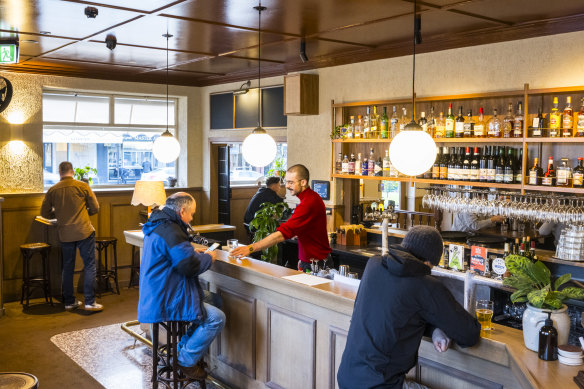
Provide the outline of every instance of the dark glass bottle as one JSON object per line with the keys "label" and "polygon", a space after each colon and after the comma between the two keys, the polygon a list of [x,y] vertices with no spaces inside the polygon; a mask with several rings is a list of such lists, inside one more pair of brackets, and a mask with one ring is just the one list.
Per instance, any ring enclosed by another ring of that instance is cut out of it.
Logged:
{"label": "dark glass bottle", "polygon": [[547,312],[549,317],[545,320],[544,326],[540,328],[539,334],[538,357],[543,360],[548,361],[552,361],[557,360],[557,350],[558,334],[556,329],[554,328],[552,319],[551,318],[551,312]]}
{"label": "dark glass bottle", "polygon": [[545,119],[542,113],[542,108],[541,105],[538,109],[538,116],[533,119],[531,129],[530,127],[531,132],[529,135],[532,137],[542,137],[546,135],[545,132]]}
{"label": "dark glass bottle", "polygon": [[479,163],[479,181],[482,182],[487,182],[488,180],[487,164],[489,151],[488,145],[483,147],[483,152],[480,158]]}
{"label": "dark glass bottle", "polygon": [[466,181],[470,180],[470,174],[471,160],[470,147],[466,147],[465,154],[463,159],[462,166],[461,180]]}
{"label": "dark glass bottle", "polygon": [[458,138],[463,138],[464,136],[464,119],[463,115],[462,106],[460,106],[459,109],[459,113],[457,117],[456,116],[455,129],[455,137]]}
{"label": "dark glass bottle", "polygon": [[556,184],[556,176],[555,169],[553,165],[553,156],[550,156],[548,162],[548,166],[547,170],[544,174],[544,176],[542,180],[542,185],[547,186],[555,186]]}
{"label": "dark glass bottle", "polygon": [[515,173],[514,182],[517,184],[521,184],[521,182],[523,174],[523,166],[522,168],[523,160],[523,148],[519,148],[519,154],[516,160],[515,165]]}
{"label": "dark glass bottle", "polygon": [[504,154],[505,150],[505,147],[499,147],[498,153],[498,157],[495,164],[495,182],[498,183],[503,183],[504,181],[504,174],[505,164],[506,162]]}
{"label": "dark glass bottle", "polygon": [[576,160],[578,160],[578,164],[575,168],[574,166],[572,177],[573,175],[573,187],[577,188],[581,188],[584,187],[584,170],[583,159],[584,158],[580,157]]}
{"label": "dark glass bottle", "polygon": [[470,176],[469,180],[472,181],[479,181],[480,173],[480,160],[481,156],[480,154],[480,150],[478,147],[474,147],[474,150],[473,155],[471,161],[470,172]]}
{"label": "dark glass bottle", "polygon": [[430,178],[433,179],[439,179],[440,175],[440,165],[442,157],[442,151],[439,147],[435,148],[437,149],[436,158],[431,170],[431,174]]}
{"label": "dark glass bottle", "polygon": [[528,185],[541,185],[542,182],[543,170],[539,165],[539,159],[536,157],[534,160],[534,165],[530,168],[529,172]]}
{"label": "dark glass bottle", "polygon": [[489,146],[490,150],[487,162],[487,181],[490,182],[495,182],[496,170],[495,163],[496,159],[495,150],[495,146]]}
{"label": "dark glass bottle", "polygon": [[511,148],[509,148],[507,158],[505,162],[504,169],[504,173],[503,182],[505,183],[512,184],[514,179],[515,167],[515,159],[513,154],[514,150]]}
{"label": "dark glass bottle", "polygon": [[448,152],[451,150],[447,147],[443,147],[443,153],[442,157],[440,161],[440,174],[439,178],[445,180],[448,178],[448,166],[450,159],[450,153]]}
{"label": "dark glass bottle", "polygon": [[457,147],[453,147],[452,149],[452,153],[451,153],[448,165],[448,178],[449,180],[453,180],[457,179],[458,175],[457,171],[455,171],[455,163],[457,159]]}

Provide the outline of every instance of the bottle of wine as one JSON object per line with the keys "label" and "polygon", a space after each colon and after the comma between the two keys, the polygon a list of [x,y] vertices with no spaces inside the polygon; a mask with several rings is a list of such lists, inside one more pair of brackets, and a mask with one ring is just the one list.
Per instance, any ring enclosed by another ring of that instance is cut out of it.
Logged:
{"label": "bottle of wine", "polygon": [[503,182],[505,183],[512,184],[514,179],[515,167],[515,159],[513,153],[513,149],[509,147],[506,162],[504,166],[504,173]]}
{"label": "bottle of wine", "polygon": [[483,152],[479,162],[479,181],[482,182],[487,182],[488,180],[487,164],[488,156],[488,150],[489,150],[488,146],[484,146],[483,148]]}
{"label": "bottle of wine", "polygon": [[553,102],[553,106],[549,118],[549,137],[560,137],[560,130],[562,123],[562,117],[561,113],[558,108],[558,97],[554,97]]}
{"label": "bottle of wine", "polygon": [[368,105],[366,108],[366,114],[363,118],[362,123],[363,121],[362,138],[365,139],[369,139],[370,137],[370,127],[371,119],[370,108]]}
{"label": "bottle of wine", "polygon": [[338,155],[335,165],[335,172],[338,174],[342,174],[342,153],[339,152]]}
{"label": "bottle of wine", "polygon": [[584,96],[581,100],[581,106],[577,116],[577,127],[575,136],[578,137],[584,137]]}
{"label": "bottle of wine", "polygon": [[474,137],[479,138],[485,138],[487,134],[486,135],[486,130],[484,118],[484,114],[483,107],[479,107],[479,114],[477,120],[474,125]]}
{"label": "bottle of wine", "polygon": [[349,160],[346,154],[342,162],[342,174],[349,174]]}
{"label": "bottle of wine", "polygon": [[548,162],[548,166],[547,170],[544,174],[544,176],[542,180],[542,185],[547,186],[555,186],[556,184],[556,175],[555,170],[553,164],[553,156],[550,156]]}
{"label": "bottle of wine", "polygon": [[574,167],[573,172],[573,187],[577,188],[581,188],[584,187],[584,167],[583,160],[582,156],[577,158],[578,163],[576,167]]}
{"label": "bottle of wine", "polygon": [[435,124],[435,130],[434,134],[435,138],[442,138],[446,137],[445,120],[443,113],[444,112],[440,112],[439,117],[436,119]]}
{"label": "bottle of wine", "polygon": [[455,118],[452,112],[452,103],[449,103],[448,114],[445,121],[445,137],[448,138],[454,138],[454,128]]}
{"label": "bottle of wine", "polygon": [[504,154],[505,152],[505,147],[499,147],[498,157],[495,166],[495,182],[498,183],[503,183],[504,181],[504,171],[506,162]]}
{"label": "bottle of wine", "polygon": [[502,124],[500,119],[498,118],[497,113],[497,109],[493,109],[493,117],[490,118],[488,122],[488,136],[491,137],[496,138],[500,138],[502,134]]}
{"label": "bottle of wine", "polygon": [[423,110],[421,113],[421,116],[418,122],[423,131],[427,133],[428,131],[428,121],[425,116],[425,112]]}
{"label": "bottle of wine", "polygon": [[354,175],[355,173],[355,164],[356,160],[354,154],[351,154],[351,158],[349,159],[349,163],[348,170],[349,170],[348,174]]}
{"label": "bottle of wine", "polygon": [[471,160],[470,147],[467,146],[462,164],[461,177],[459,178],[463,181],[466,181],[470,180],[470,174]]}
{"label": "bottle of wine", "polygon": [[528,185],[541,185],[542,182],[543,170],[539,165],[539,159],[536,157],[534,160],[534,164],[532,168],[530,168],[529,173]]}
{"label": "bottle of wine", "polygon": [[436,158],[431,170],[431,178],[434,179],[440,179],[440,166],[442,158],[442,150],[437,146]]}
{"label": "bottle of wine", "polygon": [[465,121],[464,122],[463,127],[464,137],[473,137],[474,135],[474,130],[475,122],[472,116],[472,110],[469,110],[468,114]]}
{"label": "bottle of wine", "polygon": [[534,117],[532,123],[531,132],[530,136],[533,137],[541,137],[545,135],[545,119],[542,112],[542,108],[541,105],[538,109],[538,113],[537,117]]}
{"label": "bottle of wine", "polygon": [[474,147],[473,157],[472,157],[471,161],[470,172],[470,176],[469,180],[474,182],[479,181],[480,175],[480,160],[481,156],[480,154],[480,150],[478,147]]}
{"label": "bottle of wine", "polygon": [[440,174],[439,178],[443,180],[449,179],[448,174],[448,166],[450,159],[450,152],[449,154],[450,149],[447,147],[443,147],[443,153],[442,158],[440,161]]}
{"label": "bottle of wine", "polygon": [[521,184],[521,182],[523,174],[523,148],[519,148],[519,154],[516,160],[515,169],[515,175],[514,182],[517,184]]}
{"label": "bottle of wine", "polygon": [[571,96],[568,95],[566,105],[563,112],[562,131],[562,137],[572,137],[574,120],[573,115],[573,109],[571,105]]}
{"label": "bottle of wine", "polygon": [[387,107],[383,107],[383,113],[380,118],[379,124],[380,130],[380,138],[385,139],[389,138],[389,119],[387,115]]}
{"label": "bottle of wine", "polygon": [[504,138],[508,138],[512,137],[514,120],[513,109],[512,103],[508,103],[508,111],[506,116],[504,117],[503,122],[503,136]]}
{"label": "bottle of wine", "polygon": [[385,177],[389,177],[390,175],[390,167],[389,150],[385,150],[385,156],[383,160],[382,170],[383,169],[382,175]]}
{"label": "bottle of wine", "polygon": [[399,121],[398,116],[396,110],[396,106],[393,106],[393,111],[390,122],[390,137],[393,138],[399,133]]}
{"label": "bottle of wine", "polygon": [[459,113],[455,123],[455,137],[458,138],[463,138],[464,136],[464,123],[463,110],[462,112],[463,107],[461,105],[459,108]]}
{"label": "bottle of wine", "polygon": [[517,107],[517,111],[514,117],[513,130],[513,137],[517,138],[521,138],[523,137],[523,133],[524,117],[522,111],[522,102],[518,102]]}
{"label": "bottle of wine", "polygon": [[456,169],[457,153],[457,147],[453,147],[449,162],[447,172],[448,170],[448,179],[450,180],[454,180],[458,179],[458,173]]}
{"label": "bottle of wine", "polygon": [[495,146],[490,146],[490,150],[487,162],[487,174],[488,182],[495,182],[496,174],[496,166],[495,168],[496,154],[495,156],[496,151]]}

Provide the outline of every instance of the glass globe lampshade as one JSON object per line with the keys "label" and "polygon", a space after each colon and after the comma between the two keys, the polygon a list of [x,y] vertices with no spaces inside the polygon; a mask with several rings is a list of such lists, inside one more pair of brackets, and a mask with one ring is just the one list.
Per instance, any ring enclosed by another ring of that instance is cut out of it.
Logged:
{"label": "glass globe lampshade", "polygon": [[177,159],[180,152],[180,145],[177,139],[167,130],[154,141],[153,148],[153,153],[155,158],[159,161],[163,163],[169,163]]}
{"label": "glass globe lampshade", "polygon": [[436,144],[430,135],[422,130],[418,125],[412,126],[411,123],[392,140],[389,149],[389,155],[391,162],[400,173],[410,176],[416,176],[422,174],[432,167],[436,157]]}
{"label": "glass globe lampshade", "polygon": [[265,130],[258,126],[251,134],[246,137],[243,143],[242,148],[243,157],[247,163],[255,167],[263,167],[271,163],[275,158],[277,151],[277,146],[274,140]]}

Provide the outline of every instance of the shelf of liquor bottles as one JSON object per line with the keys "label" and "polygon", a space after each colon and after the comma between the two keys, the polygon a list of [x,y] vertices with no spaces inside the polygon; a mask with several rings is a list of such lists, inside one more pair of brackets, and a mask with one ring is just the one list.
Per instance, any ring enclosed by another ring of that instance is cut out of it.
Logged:
{"label": "shelf of liquor bottles", "polygon": [[[584,194],[584,188],[576,188],[568,186],[555,186],[533,185],[526,185],[522,188],[527,191],[539,191],[550,192],[567,193]],[[527,182],[527,177],[526,180]]]}
{"label": "shelf of liquor bottles", "polygon": [[[473,181],[447,180],[442,180],[428,179],[413,177],[400,177],[378,176],[369,176],[349,174],[343,174],[333,173],[332,178],[355,179],[373,180],[382,181],[393,181],[415,183],[437,184],[448,185],[458,185],[478,187],[491,187],[495,188],[519,190],[522,188],[521,184],[514,184],[496,183]],[[547,187],[549,191],[549,187]]]}

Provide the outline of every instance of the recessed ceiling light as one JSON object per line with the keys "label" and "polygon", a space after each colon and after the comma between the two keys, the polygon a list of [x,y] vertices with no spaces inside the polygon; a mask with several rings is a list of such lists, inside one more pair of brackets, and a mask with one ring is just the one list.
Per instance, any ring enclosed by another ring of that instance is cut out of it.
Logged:
{"label": "recessed ceiling light", "polygon": [[26,43],[36,44],[40,43],[36,40],[28,39],[24,40],[20,40],[21,43]]}

